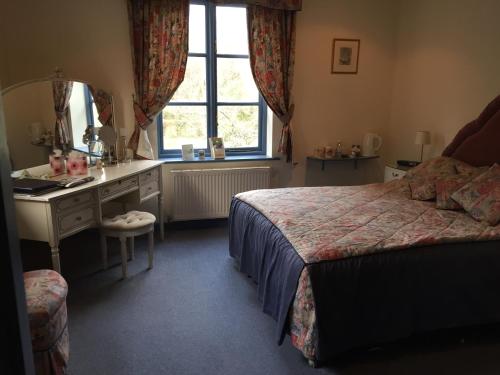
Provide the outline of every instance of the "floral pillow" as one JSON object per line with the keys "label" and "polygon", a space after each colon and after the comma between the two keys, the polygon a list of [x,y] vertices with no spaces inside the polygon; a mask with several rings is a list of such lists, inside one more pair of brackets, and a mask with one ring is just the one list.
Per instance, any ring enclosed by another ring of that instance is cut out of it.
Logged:
{"label": "floral pillow", "polygon": [[421,201],[436,199],[436,188],[435,183],[436,177],[431,176],[427,177],[423,177],[417,176],[418,177],[413,177],[409,179],[409,185],[411,193],[411,198],[415,200],[423,200]]}
{"label": "floral pillow", "polygon": [[440,156],[426,161],[411,169],[407,172],[406,177],[409,178],[419,177],[440,176],[444,176],[453,175],[457,174],[455,166],[458,161],[452,158]]}
{"label": "floral pillow", "polygon": [[428,160],[409,170],[406,175],[410,187],[412,199],[421,200],[431,200],[436,198],[436,190],[435,183],[437,179],[455,175],[457,174],[455,166],[457,164],[457,160],[447,157],[442,156]]}
{"label": "floral pillow", "polygon": [[449,176],[445,178],[438,178],[435,183],[436,199],[436,208],[441,209],[453,210],[457,210],[462,209],[461,205],[451,198],[452,194],[468,183],[473,179],[473,176],[467,175],[457,175],[453,176]]}
{"label": "floral pillow", "polygon": [[485,172],[490,168],[486,166],[484,167],[475,167],[461,161],[457,161],[456,165],[455,166],[457,173],[457,174],[471,176],[474,178]]}
{"label": "floral pillow", "polygon": [[479,221],[485,221],[492,225],[496,225],[500,220],[500,165],[495,164],[487,171],[480,175],[451,195],[452,199],[458,203],[475,219]]}

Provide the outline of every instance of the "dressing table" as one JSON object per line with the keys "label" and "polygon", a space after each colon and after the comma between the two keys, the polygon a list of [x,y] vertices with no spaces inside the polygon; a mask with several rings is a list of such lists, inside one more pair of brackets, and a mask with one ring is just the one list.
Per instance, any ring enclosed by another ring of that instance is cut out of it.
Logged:
{"label": "dressing table", "polygon": [[[112,145],[116,137],[113,97],[108,93],[87,82],[64,78],[61,71],[57,70],[54,75],[47,77],[17,84],[1,91],[4,107],[7,141],[9,146],[12,170],[19,171],[27,170],[32,176],[50,176],[49,150],[55,147],[65,149],[66,153],[72,150],[90,150],[90,141],[96,141],[95,133],[107,147],[108,156],[116,156],[116,145]],[[161,239],[164,239],[164,230],[162,174],[160,161],[136,160],[106,167],[102,169],[89,168],[87,174],[95,179],[79,186],[57,190],[36,196],[14,194],[19,238],[47,242],[51,249],[53,269],[60,272],[59,247],[60,240],[89,228],[100,226],[103,214],[103,206],[106,202],[118,200],[123,203],[140,204],[147,200],[157,198]],[[66,179],[68,175],[60,175],[50,179]]]}
{"label": "dressing table", "polygon": [[[143,160],[136,160],[108,167],[102,169],[90,168],[88,174],[94,177],[93,181],[71,188],[66,188],[35,196],[19,194],[14,194],[19,238],[47,242],[50,246],[52,258],[52,268],[60,273],[59,246],[60,240],[89,228],[99,226],[102,218],[102,207],[104,203],[113,200],[118,200],[122,202],[139,204],[153,198],[157,198],[161,240],[164,240],[164,227],[163,198],[161,161]],[[57,178],[63,178],[68,177],[63,175]]]}

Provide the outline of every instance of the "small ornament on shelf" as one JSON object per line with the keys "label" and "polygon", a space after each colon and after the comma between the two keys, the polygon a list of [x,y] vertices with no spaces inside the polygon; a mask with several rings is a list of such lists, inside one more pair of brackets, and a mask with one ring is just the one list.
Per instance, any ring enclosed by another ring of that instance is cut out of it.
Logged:
{"label": "small ornament on shelf", "polygon": [[335,158],[342,158],[342,145],[341,141],[338,141],[337,144],[335,152]]}
{"label": "small ornament on shelf", "polygon": [[361,153],[361,149],[360,145],[352,145],[351,151],[351,155],[350,155],[352,158],[359,157]]}

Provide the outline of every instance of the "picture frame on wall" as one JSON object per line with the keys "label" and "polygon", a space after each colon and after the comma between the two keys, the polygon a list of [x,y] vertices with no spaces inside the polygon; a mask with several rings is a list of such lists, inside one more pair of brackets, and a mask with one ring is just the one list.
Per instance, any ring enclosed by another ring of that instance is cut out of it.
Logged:
{"label": "picture frame on wall", "polygon": [[358,72],[359,55],[360,47],[360,39],[340,39],[336,38],[333,40],[332,51],[331,74],[357,74]]}

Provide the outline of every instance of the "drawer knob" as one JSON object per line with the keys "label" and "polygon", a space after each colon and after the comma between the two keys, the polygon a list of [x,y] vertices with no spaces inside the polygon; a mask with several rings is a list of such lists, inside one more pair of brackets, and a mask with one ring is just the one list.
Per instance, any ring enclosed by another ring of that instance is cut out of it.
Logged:
{"label": "drawer knob", "polygon": [[394,172],[392,172],[392,176],[395,177],[399,176],[398,175],[398,173]]}
{"label": "drawer knob", "polygon": [[80,202],[80,198],[74,198],[74,202],[76,203]]}
{"label": "drawer knob", "polygon": [[148,190],[152,190],[152,187],[148,187]]}
{"label": "drawer knob", "polygon": [[109,189],[105,189],[104,191],[105,193],[109,193]]}
{"label": "drawer knob", "polygon": [[79,216],[75,218],[76,221],[80,221],[83,219],[81,218],[83,217]]}

